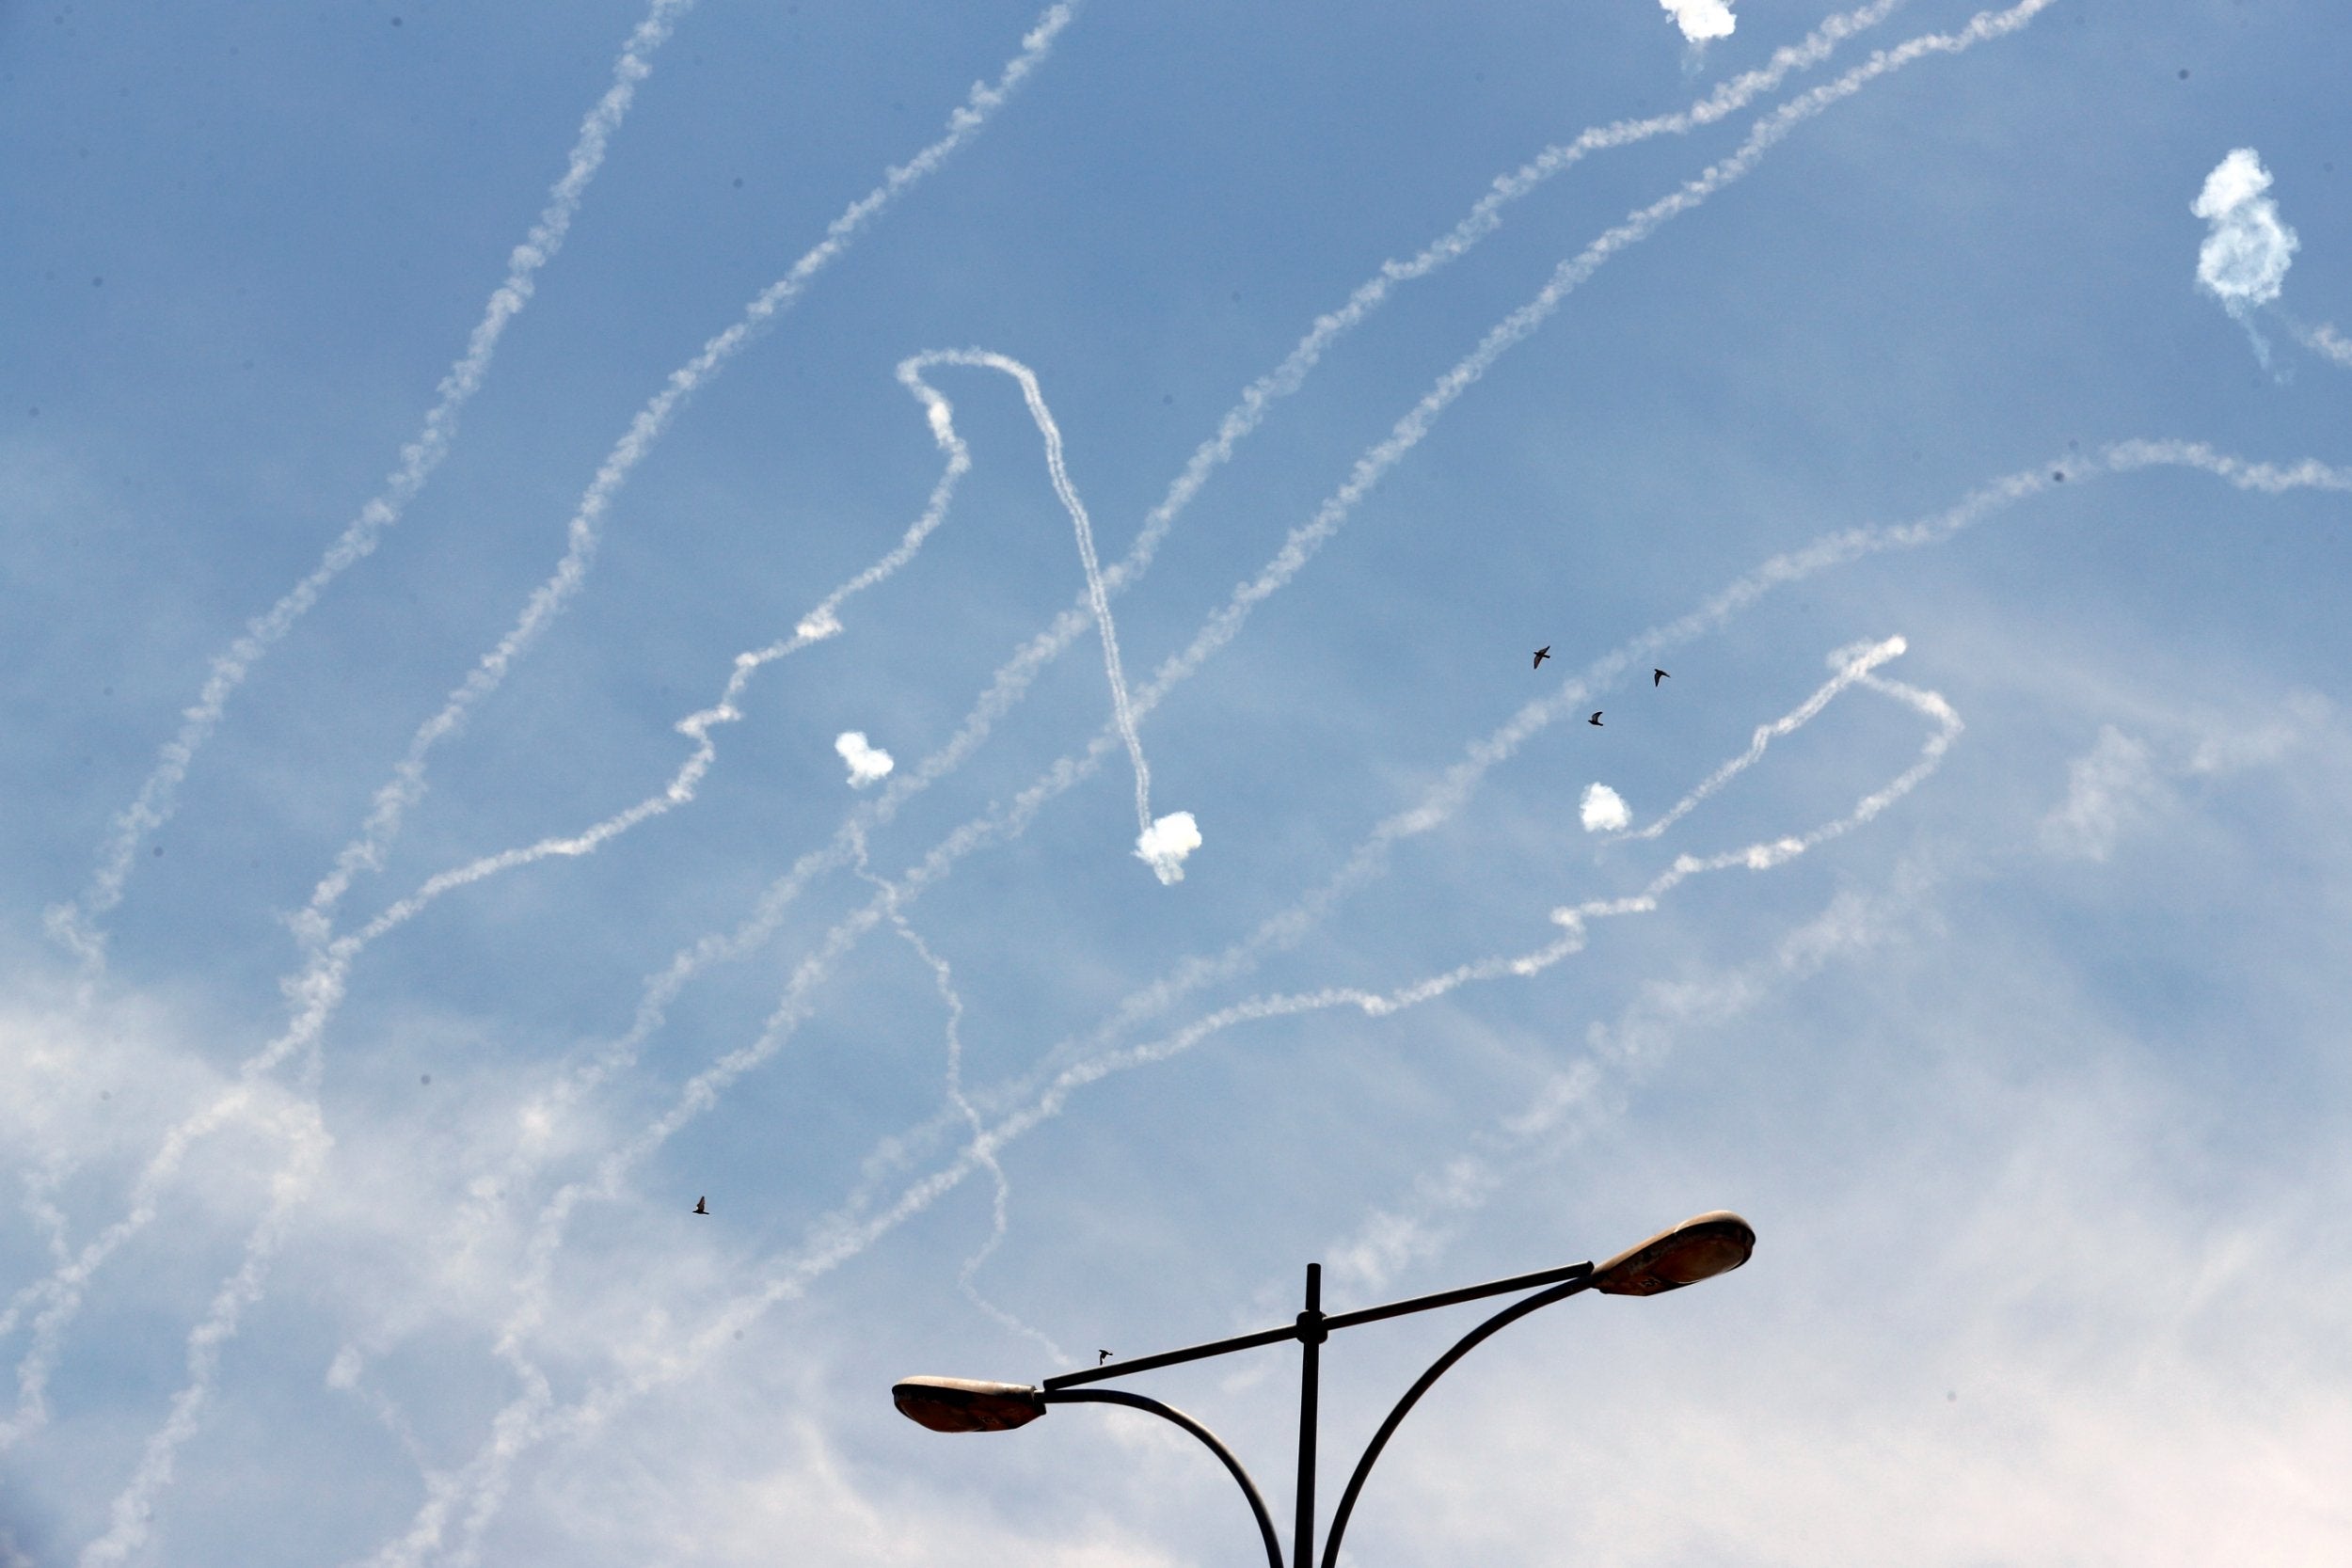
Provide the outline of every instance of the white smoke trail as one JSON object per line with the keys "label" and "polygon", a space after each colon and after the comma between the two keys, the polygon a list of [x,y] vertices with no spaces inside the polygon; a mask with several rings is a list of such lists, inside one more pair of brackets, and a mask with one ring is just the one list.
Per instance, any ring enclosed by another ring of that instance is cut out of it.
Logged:
{"label": "white smoke trail", "polygon": [[[1501,226],[1502,210],[1592,153],[1714,123],[1834,53],[1839,43],[1885,19],[1903,0],[1878,1],[1829,19],[1799,43],[1777,50],[1766,66],[1733,78],[1683,112],[1597,126],[1548,150],[1494,185],[1454,229],[1406,262],[1391,261],[1353,293],[1343,308],[1321,317],[1281,364],[1251,385],[1149,515],[1128,555],[1101,574],[1104,594],[1118,593],[1148,570],[1158,546],[1210,477],[1263,422],[1275,401],[1299,389],[1327,350],[1383,306],[1396,285],[1427,276],[1467,253]],[[1003,667],[948,743],[887,786],[866,813],[845,825],[829,847],[805,856],[767,890],[753,912],[726,936],[712,935],[682,953],[647,986],[630,1030],[583,1072],[559,1086],[556,1106],[535,1106],[526,1114],[525,1157],[544,1134],[550,1112],[569,1103],[635,1058],[636,1050],[663,1023],[668,1006],[702,968],[749,956],[773,935],[787,908],[814,879],[849,863],[853,836],[893,818],[902,803],[957,768],[986,738],[995,721],[1021,701],[1034,676],[1085,628],[1093,600],[1091,582],[1077,610],[1066,611]],[[523,1172],[514,1169],[478,1182],[462,1232],[478,1233],[497,1195],[511,1190]],[[946,404],[919,379],[919,355],[899,366],[899,376],[927,403],[936,430],[946,431]],[[833,624],[822,607],[801,625],[803,637],[824,636]]]}
{"label": "white smoke trail", "polygon": [[1644,828],[1616,835],[1616,839],[1654,839],[1761,758],[1772,741],[1794,733],[1820,712],[1843,689],[1860,680],[1880,664],[1901,655],[1907,645],[1899,637],[1863,650],[1843,650],[1832,658],[1836,673],[1799,707],[1755,731],[1749,749],[1722,766],[1654,822]]}
{"label": "white smoke trail", "polygon": [[[377,869],[406,808],[422,795],[425,757],[438,742],[460,730],[471,707],[489,693],[585,578],[601,515],[688,397],[747,344],[881,214],[975,135],[1044,58],[1079,2],[1063,0],[1043,11],[994,84],[977,83],[949,119],[948,133],[886,173],[882,182],[829,224],[825,239],[752,302],[739,322],[706,343],[638,416],[603,465],[568,528],[569,548],[553,575],[532,594],[517,623],[419,732],[391,781],[379,790],[361,834],[345,847],[294,925],[310,956],[304,971],[282,985],[296,1013],[290,1027],[240,1067],[239,1086],[174,1128],[135,1188],[132,1211],[87,1246],[72,1265],[22,1292],[0,1326],[4,1333],[31,1299],[47,1299],[33,1354],[20,1370],[20,1386],[43,1383],[64,1325],[72,1317],[88,1276],[127,1240],[151,1223],[162,1189],[195,1141],[246,1110],[257,1081],[299,1049],[311,1048],[342,997],[350,962],[363,945],[444,891],[534,855],[528,850],[492,858],[475,878],[453,873],[389,911],[358,935],[331,938],[330,913],[360,869]],[[160,1466],[143,1464],[140,1476],[169,1478],[169,1455],[191,1431],[208,1385],[191,1382],[155,1442],[162,1444]],[[268,1218],[251,1234],[237,1279],[263,1280],[283,1228]],[[231,1334],[246,1298],[224,1288],[225,1310],[199,1326],[198,1334]],[[801,642],[830,634],[830,625],[804,626]],[[215,1361],[198,1358],[191,1339],[191,1366],[209,1375]],[[642,806],[623,815],[632,824],[654,811]]]}
{"label": "white smoke trail", "polygon": [[[1086,595],[1102,642],[1115,726],[1127,750],[1134,774],[1139,857],[1151,863],[1164,884],[1182,879],[1182,861],[1200,841],[1188,813],[1154,822],[1150,801],[1150,772],[1137,731],[1090,520],[1067,471],[1061,434],[1031,368],[1000,353],[973,349],[925,354],[907,363],[920,367],[935,363],[992,369],[1012,377],[1019,384],[1029,412],[1043,439],[1047,467],[1055,492],[1073,522],[1086,581]],[[1183,843],[1184,832],[1168,833],[1168,829],[1181,817],[1190,840]]]}
{"label": "white smoke trail", "polygon": [[817,1280],[925,1210],[975,1171],[990,1167],[1004,1148],[1059,1114],[1077,1091],[1113,1074],[1166,1060],[1236,1024],[1349,1006],[1375,1018],[1401,1012],[1474,982],[1509,976],[1534,978],[1581,948],[1591,920],[1654,910],[1664,894],[1695,875],[1739,867],[1769,870],[1867,821],[1931,773],[1960,729],[1959,721],[1938,696],[1903,688],[1899,694],[1938,719],[1940,726],[1916,765],[1839,818],[1808,833],[1701,859],[1684,855],[1639,895],[1553,911],[1551,920],[1565,927],[1563,936],[1533,953],[1478,960],[1386,993],[1349,987],[1250,1000],[1212,1013],[1159,1041],[1073,1066],[1057,1076],[1033,1102],[976,1138],[947,1166],[912,1183],[887,1211],[863,1219],[854,1205],[816,1227],[814,1240],[758,1290],[732,1303],[685,1346],[648,1347],[623,1359],[634,1370],[595,1389],[569,1410],[556,1411],[544,1377],[530,1378],[526,1394],[499,1413],[491,1439],[460,1472],[436,1479],[417,1529],[369,1560],[387,1565],[417,1560],[406,1549],[437,1540],[449,1512],[469,1493],[473,1499],[455,1562],[471,1563],[480,1535],[503,1501],[516,1462],[530,1449],[557,1437],[577,1439],[598,1430],[626,1405],[689,1374],[721,1348],[736,1331],[781,1301],[799,1297]]}
{"label": "white smoke trail", "polygon": [[[961,1024],[965,1008],[947,961],[932,950],[906,918],[894,887],[871,872],[862,852],[856,871],[886,898],[892,927],[933,974],[934,984],[946,1009],[945,1065],[945,1088],[950,1105],[965,1122],[976,1141],[984,1136],[985,1125],[963,1091]],[[991,1234],[962,1264],[958,1275],[958,1290],[971,1304],[1001,1327],[1041,1347],[1054,1364],[1064,1364],[1070,1359],[1052,1338],[981,1295],[976,1285],[976,1275],[1004,1242],[1009,1230],[1009,1181],[1000,1163],[991,1156],[981,1162],[993,1184]]]}
{"label": "white smoke trail", "polygon": [[285,636],[335,578],[371,553],[443,460],[455,434],[459,413],[485,381],[502,333],[532,298],[536,275],[559,252],[577,211],[657,52],[693,0],[656,0],[615,60],[611,87],[584,119],[563,174],[526,240],[511,253],[506,277],[492,295],[462,355],[438,385],[437,400],[417,437],[403,448],[400,466],[312,570],[212,663],[205,684],[132,804],[116,817],[92,881],[75,901],[48,911],[49,931],[82,961],[86,985],[93,983],[104,961],[103,937],[96,923],[119,904],[144,837],[168,821],[176,808],[176,793],[196,755],[217,727],[230,699],[267,651]]}

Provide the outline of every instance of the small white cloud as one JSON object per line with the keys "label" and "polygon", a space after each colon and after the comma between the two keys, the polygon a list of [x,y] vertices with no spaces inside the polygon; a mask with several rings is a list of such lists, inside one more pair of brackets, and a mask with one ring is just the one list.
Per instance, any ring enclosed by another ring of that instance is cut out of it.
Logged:
{"label": "small white cloud", "polygon": [[1595,783],[1588,786],[1581,800],[1581,821],[1585,832],[1592,832],[1622,831],[1629,825],[1630,814],[1625,801],[1613,789],[1604,784]]}
{"label": "small white cloud", "polygon": [[817,641],[837,635],[843,630],[842,624],[830,609],[820,608],[803,619],[796,627],[796,635],[805,641]]}
{"label": "small white cloud", "polygon": [[866,737],[862,732],[845,732],[836,738],[834,749],[849,767],[849,782],[852,787],[863,787],[889,775],[895,765],[890,753],[868,744]]}
{"label": "small white cloud", "polygon": [[[2199,251],[2197,277],[2200,286],[2218,298],[2232,315],[2253,331],[2248,315],[2253,308],[2277,299],[2299,239],[2280,221],[2275,202],[2264,195],[2273,181],[2252,148],[2233,149],[2211,172],[2190,211],[2209,223],[2211,230]],[[2258,335],[2254,340],[2258,354],[2267,362],[2267,346]]]}
{"label": "small white cloud", "polygon": [[1668,12],[1687,40],[1696,42],[1730,36],[1735,29],[1736,22],[1729,0],[1660,0],[1662,8]]}
{"label": "small white cloud", "polygon": [[1203,843],[1194,816],[1187,812],[1178,812],[1157,818],[1137,839],[1135,854],[1151,865],[1164,885],[1182,880],[1184,861]]}

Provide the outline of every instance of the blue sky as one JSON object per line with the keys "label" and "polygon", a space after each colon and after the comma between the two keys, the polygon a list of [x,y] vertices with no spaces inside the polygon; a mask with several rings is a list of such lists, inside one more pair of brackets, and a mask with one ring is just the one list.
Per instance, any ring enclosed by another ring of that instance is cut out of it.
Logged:
{"label": "blue sky", "polygon": [[[2352,1551],[2345,937],[2352,868],[2346,629],[2352,49],[2331,7],[2288,1],[1737,4],[1730,34],[1625,0],[1569,6],[449,5],[392,0],[278,12],[0,12],[0,868],[1,1563],[1198,1563],[1254,1550],[1231,1483],[1180,1435],[1091,1408],[992,1440],[930,1435],[891,1410],[888,1384],[917,1370],[1019,1380],[1283,1321],[1313,1259],[1334,1309],[1607,1254],[1689,1212],[1736,1208],[1761,1238],[1744,1270],[1676,1296],[1578,1299],[1499,1336],[1415,1412],[1355,1515],[1351,1562],[2327,1562]],[[1232,1439],[1287,1517],[1295,1354],[1278,1350],[1137,1379]],[[1472,1319],[1460,1311],[1345,1333],[1326,1355],[1326,1498],[1393,1396]]]}

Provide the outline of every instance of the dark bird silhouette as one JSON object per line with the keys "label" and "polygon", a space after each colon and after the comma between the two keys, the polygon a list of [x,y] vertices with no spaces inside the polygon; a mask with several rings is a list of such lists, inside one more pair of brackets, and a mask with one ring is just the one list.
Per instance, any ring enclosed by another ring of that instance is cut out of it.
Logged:
{"label": "dark bird silhouette", "polygon": [[707,1207],[707,1198],[703,1196],[698,1196],[697,1203],[691,1212],[700,1215],[707,1215],[709,1212]]}
{"label": "dark bird silhouette", "polygon": [[1098,1354],[1098,1366],[1104,1364],[1111,1356],[1112,1353],[1107,1350],[1099,1350]]}
{"label": "dark bird silhouette", "polygon": [[1550,648],[1548,644],[1534,652],[1532,668],[1539,668],[1544,659],[1549,656]]}
{"label": "dark bird silhouette", "polygon": [[1666,678],[1670,678],[1669,673],[1662,670],[1653,668],[1653,684],[1654,689]]}
{"label": "dark bird silhouette", "polygon": [[1602,710],[1595,710],[1586,722],[1595,727],[1602,727]]}

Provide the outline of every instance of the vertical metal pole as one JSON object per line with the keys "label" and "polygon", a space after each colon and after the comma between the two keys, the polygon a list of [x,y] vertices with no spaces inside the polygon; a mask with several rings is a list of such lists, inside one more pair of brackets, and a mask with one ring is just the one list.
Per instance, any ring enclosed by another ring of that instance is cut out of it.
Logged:
{"label": "vertical metal pole", "polygon": [[1319,1262],[1307,1265],[1305,1309],[1297,1316],[1297,1334],[1303,1349],[1298,1463],[1293,1568],[1312,1568],[1319,1357],[1320,1345],[1327,1337],[1320,1304],[1321,1268]]}

